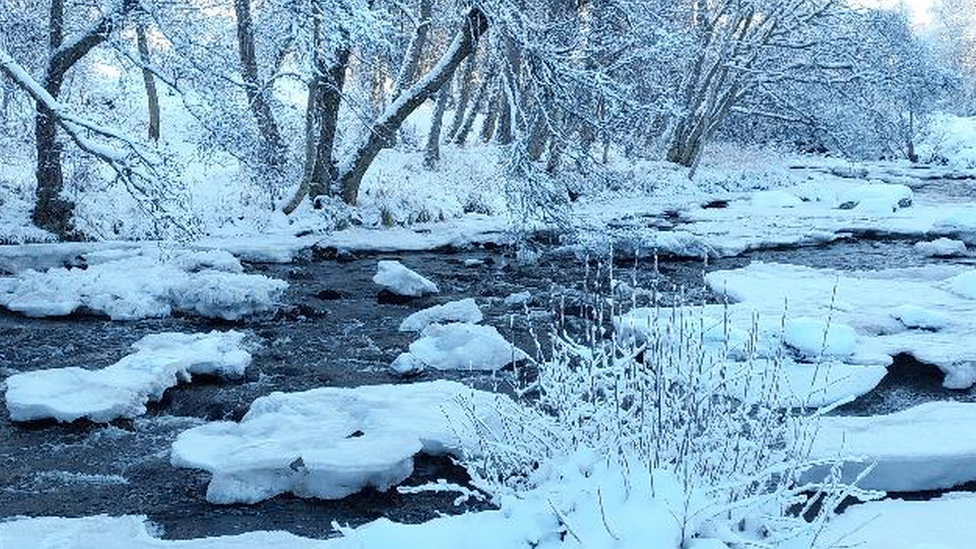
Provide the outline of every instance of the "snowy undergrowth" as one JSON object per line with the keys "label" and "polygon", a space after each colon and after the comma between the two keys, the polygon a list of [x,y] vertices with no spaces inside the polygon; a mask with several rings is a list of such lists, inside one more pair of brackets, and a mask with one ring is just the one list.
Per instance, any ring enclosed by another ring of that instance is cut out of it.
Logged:
{"label": "snowy undergrowth", "polygon": [[[682,313],[687,307],[661,308],[664,320],[643,339],[629,337],[605,326],[620,312],[612,299],[593,298],[585,331],[554,331],[550,356],[538,363],[538,380],[524,389],[533,410],[524,417],[511,417],[504,429],[482,430],[483,450],[466,463],[478,486],[500,500],[542,500],[559,522],[563,545],[590,547],[810,547],[838,503],[848,495],[867,499],[875,496],[839,483],[840,471],[831,462],[812,462],[807,447],[817,423],[818,413],[803,416],[779,405],[776,368],[769,368],[748,399],[731,398],[721,388],[730,374],[723,367],[726,362],[707,352],[696,325],[702,316]],[[803,473],[815,466],[830,472],[809,483]],[[824,504],[814,513],[814,500]],[[814,514],[812,522],[799,516]]]}
{"label": "snowy undergrowth", "polygon": [[966,169],[976,168],[976,117],[960,117],[948,114],[937,114],[931,121],[928,128],[919,145],[919,155],[923,162],[945,164],[955,168]]}

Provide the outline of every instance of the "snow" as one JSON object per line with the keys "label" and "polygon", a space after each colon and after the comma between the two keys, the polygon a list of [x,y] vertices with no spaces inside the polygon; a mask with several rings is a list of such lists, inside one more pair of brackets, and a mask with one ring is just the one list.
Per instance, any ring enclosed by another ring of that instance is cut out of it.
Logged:
{"label": "snow", "polygon": [[976,536],[976,523],[972,520],[976,513],[976,496],[970,493],[951,493],[926,501],[909,501],[894,499],[866,503],[850,507],[841,516],[831,519],[814,549],[825,549],[833,547],[863,547],[867,549],[963,549],[971,547]]}
{"label": "snow", "polygon": [[103,369],[95,370],[73,367],[33,371],[10,376],[6,381],[5,401],[12,421],[27,421],[51,418],[64,422],[85,418],[95,422],[108,422],[118,418],[132,418],[145,413],[147,402],[160,399],[166,389],[191,380],[192,375],[216,375],[228,378],[241,378],[252,357],[243,347],[244,333],[234,332],[214,332],[207,334],[164,333],[145,336],[132,345],[134,353]]}
{"label": "snow", "polygon": [[325,236],[316,244],[316,248],[325,249],[332,248],[343,251],[360,252],[383,252],[426,251],[449,247],[466,248],[474,245],[487,243],[501,245],[509,243],[510,239],[508,233],[509,221],[502,217],[471,213],[456,219],[450,219],[440,222],[419,223],[408,227],[390,227],[384,228],[356,227],[335,231]]}
{"label": "snow", "polygon": [[951,488],[963,483],[976,480],[976,431],[972,427],[976,404],[956,402],[931,402],[883,416],[847,417],[830,416],[821,419],[811,447],[811,458],[846,460],[843,470],[846,481],[851,481],[868,465],[874,463],[875,467],[858,485],[865,489],[900,492]]}
{"label": "snow", "polygon": [[966,251],[966,246],[964,242],[943,237],[931,241],[915,243],[914,248],[920,253],[929,257],[953,257],[965,255]]}
{"label": "snow", "polygon": [[784,190],[777,189],[758,191],[752,194],[750,201],[751,205],[758,208],[790,208],[802,204],[802,200],[799,197]]}
{"label": "snow", "polygon": [[439,324],[448,322],[479,323],[483,318],[481,311],[472,297],[454,301],[432,307],[413,313],[403,320],[399,327],[399,331],[421,332],[431,324]]}
{"label": "snow", "polygon": [[83,309],[103,314],[114,320],[131,320],[168,316],[176,311],[205,317],[235,320],[251,314],[273,310],[288,283],[261,275],[245,274],[238,260],[227,252],[214,250],[198,252],[151,249],[93,251],[87,268],[52,267],[44,271],[26,270],[14,277],[0,278],[0,306],[33,317],[64,316]]}
{"label": "snow", "polygon": [[899,209],[911,206],[913,199],[913,191],[908,186],[899,184],[871,183],[857,186],[842,193],[839,199],[839,209],[852,209],[858,212],[884,214],[895,212]]}
{"label": "snow", "polygon": [[257,399],[240,422],[215,422],[191,429],[181,434],[173,444],[171,458],[175,466],[207,470],[213,475],[207,491],[207,499],[214,503],[253,503],[284,493],[327,499],[338,499],[370,486],[384,491],[406,479],[413,471],[413,456],[418,453],[463,455],[477,450],[477,432],[471,422],[473,418],[490,424],[501,408],[513,405],[506,397],[468,388],[456,382],[435,381],[412,384],[367,386],[355,388],[322,388],[296,393],[276,393]]}
{"label": "snow", "polygon": [[[432,324],[423,330],[420,338],[409,345],[410,362],[399,362],[394,369],[402,368],[409,364],[419,363],[438,370],[479,370],[494,371],[512,363],[527,359],[528,355],[507,341],[495,327],[456,322],[445,324]],[[408,361],[402,354],[396,361]]]}
{"label": "snow", "polygon": [[799,317],[786,320],[784,330],[784,343],[799,353],[805,358],[811,359],[823,356],[844,358],[854,354],[856,333],[850,326],[813,318]]}
{"label": "snow", "polygon": [[919,155],[924,161],[935,163],[944,162],[951,167],[969,169],[976,168],[976,117],[960,117],[948,114],[937,113],[929,123],[929,128],[919,144]]}
{"label": "snow", "polygon": [[394,294],[413,297],[418,297],[430,294],[439,293],[439,289],[435,283],[402,265],[399,261],[381,260],[377,266],[377,273],[373,278],[373,282]]}
{"label": "snow", "polygon": [[[758,262],[754,262],[746,268],[706,274],[706,284],[715,292],[726,293],[733,302],[728,313],[733,328],[748,331],[752,324],[752,313],[759,314],[758,348],[760,353],[772,356],[780,344],[781,320],[785,314],[787,318],[831,319],[832,324],[849,326],[855,331],[854,352],[843,360],[851,364],[890,364],[893,355],[908,353],[921,362],[938,366],[946,375],[944,385],[949,388],[967,388],[976,381],[976,350],[966,342],[976,339],[976,300],[965,296],[976,296],[976,272],[964,266],[934,266],[874,271],[842,271]],[[922,324],[942,325],[936,332],[923,328]],[[721,318],[721,308],[712,308],[711,316]]]}

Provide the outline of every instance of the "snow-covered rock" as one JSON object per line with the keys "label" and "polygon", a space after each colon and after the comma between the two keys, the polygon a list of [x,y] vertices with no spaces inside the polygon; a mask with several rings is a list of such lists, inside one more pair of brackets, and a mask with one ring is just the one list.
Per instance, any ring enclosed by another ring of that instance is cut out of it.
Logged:
{"label": "snow-covered rock", "polygon": [[[851,417],[830,416],[820,419],[811,447],[811,457],[815,459],[840,459],[847,462],[843,468],[845,481],[851,481],[863,471],[866,465],[875,464],[875,468],[858,483],[861,488],[888,491],[911,491],[945,489],[976,479],[976,431],[973,427],[973,419],[976,415],[976,404],[955,402],[930,402],[905,410],[881,416]],[[812,476],[827,471],[811,471]]]}
{"label": "snow-covered rock", "polygon": [[930,241],[917,242],[914,247],[920,254],[930,257],[953,257],[965,255],[967,249],[964,242],[943,237]]}
{"label": "snow-covered rock", "polygon": [[250,314],[272,310],[288,283],[261,275],[245,274],[238,260],[227,252],[211,251],[206,252],[125,250],[120,252],[102,251],[92,255],[92,263],[85,268],[52,268],[42,272],[27,270],[14,277],[0,278],[0,306],[32,317],[63,316],[84,309],[107,315],[114,320],[129,320],[167,316],[176,311],[207,317],[234,320]]}
{"label": "snow-covered rock", "polygon": [[447,324],[432,324],[423,331],[420,339],[410,344],[409,353],[417,360],[429,367],[439,370],[497,370],[505,366],[528,358],[527,354],[507,341],[494,327],[463,323],[451,323]]}
{"label": "snow-covered rock", "polygon": [[890,499],[851,506],[840,515],[831,519],[813,547],[819,549],[846,547],[860,547],[867,549],[960,549],[971,547],[976,537],[976,497],[971,493],[950,493],[935,499],[918,501]]}
{"label": "snow-covered rock", "polygon": [[377,273],[373,278],[373,282],[394,294],[412,297],[417,297],[440,292],[435,283],[402,265],[399,261],[382,260],[378,262]]}
{"label": "snow-covered rock", "polygon": [[848,357],[854,353],[856,335],[854,330],[849,326],[835,322],[813,318],[799,317],[786,320],[784,328],[784,343],[796,351],[805,358],[811,359],[823,356],[832,357]]}
{"label": "snow-covered rock", "polygon": [[276,393],[257,399],[240,422],[215,422],[191,429],[181,434],[173,444],[171,456],[173,465],[207,470],[213,474],[206,497],[213,503],[253,503],[284,493],[327,499],[341,498],[367,487],[385,490],[406,479],[413,470],[413,456],[419,453],[460,455],[476,451],[478,438],[472,419],[494,425],[499,409],[516,405],[510,399],[500,395],[471,389],[459,383],[442,380],[415,384],[367,386],[356,388],[323,388],[297,393]]}
{"label": "snow-covered rock", "polygon": [[406,331],[421,332],[430,325],[451,322],[478,323],[484,318],[473,298],[467,298],[431,307],[411,314],[402,321],[399,327],[399,331]]}
{"label": "snow-covered rock", "polygon": [[505,306],[510,307],[521,306],[529,302],[532,296],[529,291],[523,291],[521,292],[513,293],[504,298],[503,302]]}
{"label": "snow-covered rock", "polygon": [[50,418],[67,423],[83,417],[95,422],[108,422],[120,417],[131,418],[145,413],[147,402],[159,399],[166,389],[191,379],[192,375],[217,375],[229,378],[241,378],[252,357],[242,346],[244,334],[237,332],[214,332],[207,334],[162,333],[146,336],[133,344],[134,353],[103,369],[91,370],[75,367],[33,371],[14,375],[6,380],[6,404],[12,421],[26,421]]}
{"label": "snow-covered rock", "polygon": [[390,369],[395,373],[402,376],[416,375],[426,370],[427,365],[410,352],[405,352],[398,355],[390,365]]}

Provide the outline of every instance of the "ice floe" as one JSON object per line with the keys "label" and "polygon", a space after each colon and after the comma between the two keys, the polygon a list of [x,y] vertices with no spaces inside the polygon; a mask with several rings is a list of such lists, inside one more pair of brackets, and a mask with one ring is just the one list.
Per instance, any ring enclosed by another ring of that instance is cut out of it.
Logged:
{"label": "ice floe", "polygon": [[935,499],[924,501],[909,501],[894,499],[866,503],[849,507],[844,513],[830,521],[814,545],[814,549],[823,549],[845,547],[861,547],[868,549],[961,549],[972,547],[976,537],[976,496],[970,493],[950,493]]}
{"label": "ice floe", "polygon": [[240,422],[215,422],[191,429],[181,434],[173,444],[171,457],[173,465],[206,470],[213,474],[206,497],[213,503],[253,503],[284,493],[335,500],[370,486],[384,491],[407,478],[413,470],[413,456],[421,452],[432,454],[464,454],[477,450],[478,436],[474,421],[492,424],[501,408],[515,405],[507,397],[471,389],[459,383],[442,380],[412,384],[368,386],[356,388],[323,388],[297,393],[276,393],[257,399]]}
{"label": "ice floe", "polygon": [[885,415],[857,417],[832,416],[821,418],[811,446],[811,457],[818,459],[838,459],[849,462],[844,466],[845,481],[853,481],[867,465],[876,465],[858,484],[861,488],[896,492],[945,489],[976,479],[976,431],[973,427],[973,419],[976,415],[976,404],[956,402],[929,402],[904,410]]}
{"label": "ice floe", "polygon": [[68,268],[56,267],[43,271],[26,270],[13,277],[0,278],[0,306],[32,317],[63,316],[82,310],[103,314],[114,320],[129,320],[168,316],[175,311],[207,317],[235,320],[247,315],[273,309],[287,286],[286,282],[255,274],[245,274],[238,260],[226,251],[193,252],[134,249],[104,250],[90,254],[90,262],[84,267]]}
{"label": "ice floe", "polygon": [[[944,385],[949,388],[967,388],[976,381],[976,348],[970,344],[976,335],[976,272],[962,266],[939,266],[871,271],[849,272],[789,265],[754,262],[746,268],[708,273],[705,281],[713,291],[726,294],[733,302],[726,312],[734,329],[748,330],[754,314],[759,316],[758,346],[761,352],[772,353],[779,344],[782,318],[813,318],[852,328],[855,333],[853,353],[843,361],[853,364],[890,364],[892,357],[902,353],[910,354],[920,361],[937,366],[946,374]],[[809,333],[812,345],[816,343],[815,335]],[[818,337],[823,341],[823,330]]]}
{"label": "ice floe", "polygon": [[435,306],[413,313],[404,319],[399,326],[399,331],[421,332],[431,324],[439,324],[449,322],[479,323],[483,318],[481,311],[473,298],[466,298]]}
{"label": "ice floe", "polygon": [[398,261],[382,260],[377,263],[377,273],[373,278],[373,282],[390,292],[397,295],[412,297],[418,297],[439,292],[437,285],[428,279],[406,267]]}
{"label": "ice floe", "polygon": [[40,370],[17,374],[7,378],[5,400],[12,421],[26,421],[50,418],[65,422],[86,418],[95,422],[108,422],[118,418],[132,418],[145,413],[147,402],[160,399],[166,389],[191,379],[192,375],[215,375],[230,378],[242,377],[251,360],[251,355],[243,348],[244,334],[239,332],[214,332],[207,334],[162,333],[146,336],[132,345],[134,353],[103,369],[93,370],[76,367]]}

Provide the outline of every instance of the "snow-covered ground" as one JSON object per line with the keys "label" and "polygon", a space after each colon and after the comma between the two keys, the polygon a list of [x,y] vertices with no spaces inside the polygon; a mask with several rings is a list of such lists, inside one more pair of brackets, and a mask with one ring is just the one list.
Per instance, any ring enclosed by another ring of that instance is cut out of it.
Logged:
{"label": "snow-covered ground", "polygon": [[251,360],[251,355],[243,346],[245,335],[236,331],[214,332],[207,334],[162,333],[147,336],[131,345],[135,352],[104,368],[95,370],[78,367],[39,370],[12,375],[6,379],[5,403],[12,421],[27,421],[52,418],[66,423],[83,418],[96,422],[108,422],[118,418],[133,418],[146,412],[146,404],[162,397],[164,391],[180,382],[190,381],[193,375],[209,375],[240,379]]}

